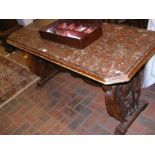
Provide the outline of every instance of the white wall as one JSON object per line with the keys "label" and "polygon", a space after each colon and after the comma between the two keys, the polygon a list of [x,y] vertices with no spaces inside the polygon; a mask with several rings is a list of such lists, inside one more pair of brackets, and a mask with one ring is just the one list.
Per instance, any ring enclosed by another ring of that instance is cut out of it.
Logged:
{"label": "white wall", "polygon": [[24,26],[25,26],[32,23],[33,21],[33,19],[17,19],[18,24]]}
{"label": "white wall", "polygon": [[[155,55],[153,56],[152,57],[148,62],[145,67],[144,74],[143,87],[148,87],[152,85],[154,82],[155,84]],[[155,31],[155,19],[150,19],[148,23],[148,30],[150,30]]]}

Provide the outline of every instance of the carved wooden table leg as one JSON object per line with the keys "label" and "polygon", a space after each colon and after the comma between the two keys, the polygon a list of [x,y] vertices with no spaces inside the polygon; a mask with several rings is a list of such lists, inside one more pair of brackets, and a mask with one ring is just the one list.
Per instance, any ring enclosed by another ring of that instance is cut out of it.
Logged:
{"label": "carved wooden table leg", "polygon": [[138,102],[141,92],[141,81],[138,73],[131,81],[127,83],[110,86],[103,86],[103,90],[105,91],[105,101],[107,110],[110,115],[121,122],[120,123],[117,127],[115,131],[115,134],[125,134],[128,128],[140,113],[147,105],[147,103],[142,102]]}
{"label": "carved wooden table leg", "polygon": [[29,67],[32,72],[40,77],[41,77],[41,79],[38,83],[38,86],[41,86],[46,82],[57,74],[60,73],[60,69],[59,71],[58,67],[47,61],[42,59],[30,54],[27,54],[27,63]]}

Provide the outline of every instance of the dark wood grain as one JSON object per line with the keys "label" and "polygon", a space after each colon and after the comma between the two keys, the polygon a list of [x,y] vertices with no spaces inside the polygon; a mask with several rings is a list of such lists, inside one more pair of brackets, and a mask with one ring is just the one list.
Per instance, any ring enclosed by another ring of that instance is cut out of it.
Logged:
{"label": "dark wood grain", "polygon": [[43,59],[38,57],[31,54],[28,54],[27,52],[27,58],[26,60],[29,67],[32,72],[40,77],[42,79],[38,82],[38,86],[41,86],[47,81],[60,72],[60,71],[58,67]]}
{"label": "dark wood grain", "polygon": [[117,85],[108,86],[104,86],[103,84],[103,89],[105,92],[105,101],[107,110],[110,115],[120,121],[122,121],[121,122],[116,129],[115,133],[118,134],[124,134],[127,130],[128,128],[131,124],[145,107],[147,106],[147,103],[143,102],[139,102],[139,98],[141,93],[141,77],[139,73],[139,71],[129,82]]}

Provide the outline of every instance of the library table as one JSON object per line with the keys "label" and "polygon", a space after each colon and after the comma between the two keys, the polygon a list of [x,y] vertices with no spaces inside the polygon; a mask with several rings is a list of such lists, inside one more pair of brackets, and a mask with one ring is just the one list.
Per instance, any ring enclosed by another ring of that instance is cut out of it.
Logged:
{"label": "library table", "polygon": [[49,78],[50,68],[54,69],[53,70],[53,75],[51,76],[56,75],[55,68],[64,68],[70,71],[77,73],[94,81],[101,84],[101,88],[105,91],[105,102],[107,111],[109,115],[120,121],[120,124],[116,127],[115,134],[125,134],[128,128],[136,118],[144,109],[148,105],[143,101],[139,102],[139,99],[141,91],[141,71],[144,66],[154,53],[155,47],[155,32],[142,29],[134,28],[126,26],[105,23],[104,22],[102,26],[103,34],[100,38],[84,49],[77,49],[47,40],[41,38],[38,31],[41,28],[52,22],[54,20],[36,20],[35,22],[21,29],[9,36],[7,43],[27,52],[29,55],[27,61],[29,66],[32,71],[38,75],[45,81]]}

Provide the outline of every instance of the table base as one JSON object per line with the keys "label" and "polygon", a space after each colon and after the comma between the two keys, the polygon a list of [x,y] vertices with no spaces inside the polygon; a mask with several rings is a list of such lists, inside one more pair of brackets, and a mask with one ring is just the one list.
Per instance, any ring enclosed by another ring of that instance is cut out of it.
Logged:
{"label": "table base", "polygon": [[143,102],[139,102],[139,98],[141,93],[141,77],[142,79],[140,72],[138,72],[129,82],[125,83],[108,86],[103,85],[102,87],[105,92],[105,102],[108,114],[121,122],[116,129],[115,134],[125,134],[128,128],[140,113],[147,105],[147,104]]}
{"label": "table base", "polygon": [[133,122],[138,116],[146,107],[148,104],[149,103],[146,103],[142,101],[143,102],[140,102],[138,107],[130,118],[124,122],[120,122],[119,124],[116,128],[114,134],[116,135],[120,135],[125,134],[128,129]]}
{"label": "table base", "polygon": [[[101,86],[102,88],[105,92],[105,102],[107,111],[109,115],[120,121],[120,123],[117,127],[114,134],[125,134],[127,130],[132,123],[140,113],[144,110],[147,105],[147,103],[143,102],[139,102],[139,98],[141,93],[141,79],[140,72],[138,72],[129,82],[125,83],[118,84],[112,85],[103,85]],[[31,55],[29,55],[27,61],[28,64],[31,71],[41,77],[41,81],[38,84],[39,86],[43,84],[48,80],[54,76],[61,71],[65,71],[64,70],[57,66],[45,60],[36,57]]]}

